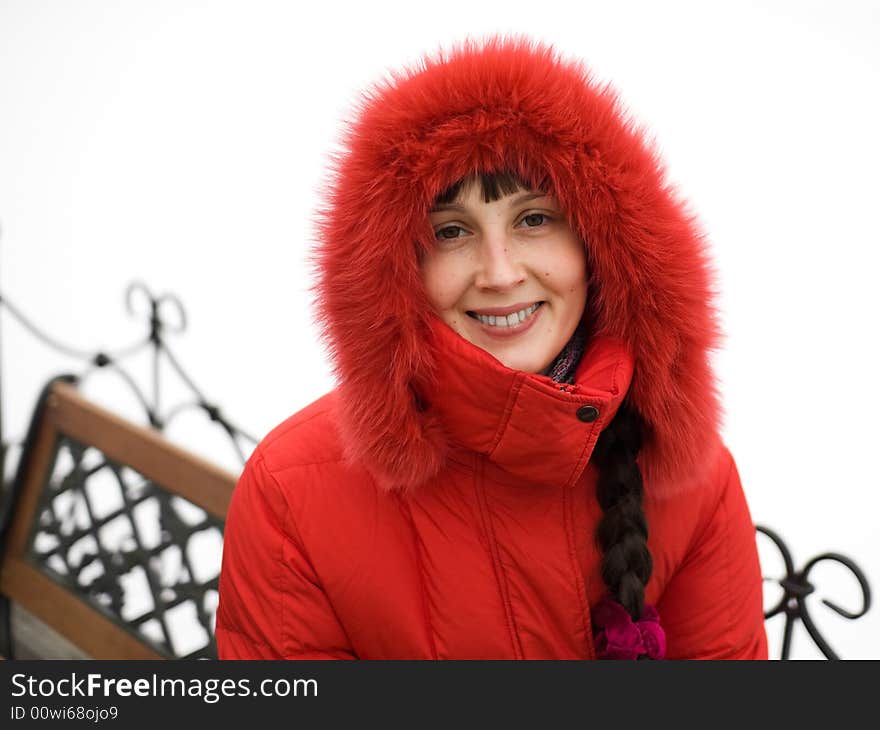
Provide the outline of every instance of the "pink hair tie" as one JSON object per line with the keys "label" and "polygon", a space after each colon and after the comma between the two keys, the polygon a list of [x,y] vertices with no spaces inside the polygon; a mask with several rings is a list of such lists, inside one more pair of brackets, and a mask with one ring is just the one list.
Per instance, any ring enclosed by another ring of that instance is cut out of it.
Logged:
{"label": "pink hair tie", "polygon": [[622,660],[634,660],[645,654],[652,659],[664,659],[666,651],[666,635],[660,624],[659,615],[653,606],[646,604],[641,618],[634,622],[624,607],[618,602],[606,596],[592,609],[592,616],[595,648],[599,659]]}

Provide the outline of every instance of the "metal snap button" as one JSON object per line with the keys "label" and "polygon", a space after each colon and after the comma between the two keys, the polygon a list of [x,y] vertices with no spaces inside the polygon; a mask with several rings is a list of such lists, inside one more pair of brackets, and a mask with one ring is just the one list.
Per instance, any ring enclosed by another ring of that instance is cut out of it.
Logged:
{"label": "metal snap button", "polygon": [[577,418],[583,422],[589,423],[594,421],[599,417],[599,412],[597,408],[591,405],[580,406],[576,412]]}

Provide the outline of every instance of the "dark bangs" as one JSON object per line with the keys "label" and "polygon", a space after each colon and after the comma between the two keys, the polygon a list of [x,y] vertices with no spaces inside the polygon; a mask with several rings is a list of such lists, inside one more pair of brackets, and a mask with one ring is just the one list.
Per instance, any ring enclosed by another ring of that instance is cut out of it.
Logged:
{"label": "dark bangs", "polygon": [[[472,180],[476,180],[480,186],[484,202],[488,203],[496,201],[521,189],[529,190],[532,186],[521,180],[515,173],[505,170],[490,173],[484,172],[479,172],[459,180],[441,193],[435,201],[435,205],[451,204],[457,199],[463,187]],[[539,189],[544,190],[543,186]]]}

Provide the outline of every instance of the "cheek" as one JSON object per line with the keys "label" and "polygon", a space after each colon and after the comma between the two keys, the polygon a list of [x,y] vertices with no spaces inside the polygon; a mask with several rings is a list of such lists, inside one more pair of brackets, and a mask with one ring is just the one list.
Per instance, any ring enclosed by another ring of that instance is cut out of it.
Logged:
{"label": "cheek", "polygon": [[575,303],[584,301],[587,289],[586,255],[582,243],[576,239],[572,239],[556,249],[552,258],[552,265],[548,265],[545,269],[547,273],[545,281],[559,296],[565,299],[570,299]]}
{"label": "cheek", "polygon": [[431,304],[439,310],[443,308],[444,294],[444,278],[442,272],[442,267],[432,258],[427,258],[423,263],[421,272],[424,286],[427,297]]}
{"label": "cheek", "polygon": [[446,313],[456,305],[464,292],[461,275],[453,264],[448,258],[434,255],[426,258],[422,266],[422,278],[428,300],[441,315],[448,321]]}

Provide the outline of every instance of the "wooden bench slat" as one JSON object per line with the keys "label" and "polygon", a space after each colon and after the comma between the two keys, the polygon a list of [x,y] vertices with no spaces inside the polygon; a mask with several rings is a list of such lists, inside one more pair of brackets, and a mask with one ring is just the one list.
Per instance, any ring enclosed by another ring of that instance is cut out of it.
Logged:
{"label": "wooden bench slat", "polygon": [[236,476],[197,456],[174,445],[154,430],[133,424],[85,399],[70,384],[58,383],[48,401],[49,416],[60,431],[85,444],[93,445],[113,460],[123,463],[172,492],[203,508],[219,519],[225,519],[234,486],[237,480]]}
{"label": "wooden bench slat", "polygon": [[9,557],[5,560],[0,580],[0,590],[67,638],[95,659],[164,659],[162,655],[153,650],[87,604],[77,596],[56,583],[21,558]]}

